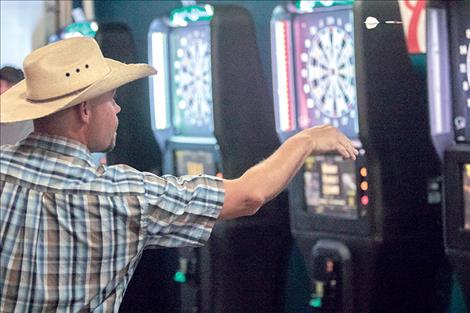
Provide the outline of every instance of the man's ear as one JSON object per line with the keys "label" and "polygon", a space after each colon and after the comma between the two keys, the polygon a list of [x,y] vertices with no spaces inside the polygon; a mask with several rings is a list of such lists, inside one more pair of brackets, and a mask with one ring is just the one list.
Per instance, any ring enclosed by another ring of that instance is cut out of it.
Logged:
{"label": "man's ear", "polygon": [[84,101],[77,105],[76,104],[77,110],[77,112],[81,121],[84,123],[88,124],[88,123],[90,119],[91,112],[90,108],[91,108],[89,101]]}

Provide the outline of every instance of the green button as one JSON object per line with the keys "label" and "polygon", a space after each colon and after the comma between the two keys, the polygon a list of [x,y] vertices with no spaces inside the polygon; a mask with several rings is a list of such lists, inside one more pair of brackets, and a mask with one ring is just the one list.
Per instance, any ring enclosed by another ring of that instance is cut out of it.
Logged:
{"label": "green button", "polygon": [[186,281],[186,276],[183,272],[177,271],[179,272],[176,272],[173,278],[174,280],[175,281],[179,283],[185,283]]}
{"label": "green button", "polygon": [[310,306],[316,308],[320,308],[322,305],[322,299],[320,298],[314,298],[310,300],[309,303]]}

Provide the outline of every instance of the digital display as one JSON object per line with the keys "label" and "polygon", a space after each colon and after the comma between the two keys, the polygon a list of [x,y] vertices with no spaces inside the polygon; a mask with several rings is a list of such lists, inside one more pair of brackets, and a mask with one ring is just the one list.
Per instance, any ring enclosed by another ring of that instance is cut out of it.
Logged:
{"label": "digital display", "polygon": [[311,213],[342,218],[354,219],[358,218],[357,193],[356,170],[354,161],[348,160],[343,160],[341,156],[323,155],[321,156],[312,156],[307,159],[304,166],[304,191],[307,207],[307,211]]}
{"label": "digital display", "polygon": [[358,138],[358,117],[357,108],[354,45],[353,14],[351,8],[342,10],[318,12],[296,15],[293,21],[294,45],[294,64],[296,75],[296,94],[298,102],[298,123],[301,128],[306,128],[317,125],[327,123],[337,127],[349,137]]}
{"label": "digital display", "polygon": [[170,34],[170,70],[172,74],[171,90],[173,102],[173,121],[176,133],[179,135],[200,136],[211,136],[214,128],[213,121],[212,84],[211,77],[211,53],[210,30],[208,22],[201,25],[193,25],[189,27],[175,28]]}
{"label": "digital display", "polygon": [[174,156],[175,154],[175,171],[176,176],[208,174],[209,175],[216,175],[217,171],[213,153],[212,152],[196,150],[176,150]]}
{"label": "digital display", "polygon": [[464,209],[464,227],[466,230],[470,230],[470,164],[465,164],[463,170],[463,187]]}

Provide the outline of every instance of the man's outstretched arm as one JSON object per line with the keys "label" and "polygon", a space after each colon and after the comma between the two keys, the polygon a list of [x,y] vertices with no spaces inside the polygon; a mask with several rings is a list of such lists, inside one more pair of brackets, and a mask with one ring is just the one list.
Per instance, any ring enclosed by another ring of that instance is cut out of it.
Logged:
{"label": "man's outstretched arm", "polygon": [[240,178],[231,180],[224,180],[225,192],[225,201],[220,216],[221,219],[229,219],[254,214],[265,203],[272,199],[285,189],[297,172],[303,165],[307,157],[313,154],[320,154],[330,152],[336,152],[342,155],[344,159],[351,159],[355,160],[358,152],[354,147],[352,143],[345,135],[335,128],[329,125],[324,125],[307,129],[300,132],[290,138],[281,145],[269,158],[247,170]]}

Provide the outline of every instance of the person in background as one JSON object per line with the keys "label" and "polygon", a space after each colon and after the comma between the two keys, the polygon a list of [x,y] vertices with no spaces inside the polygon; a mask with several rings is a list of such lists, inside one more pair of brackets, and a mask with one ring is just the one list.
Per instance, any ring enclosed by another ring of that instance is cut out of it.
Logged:
{"label": "person in background", "polygon": [[[21,121],[23,122],[9,123],[0,123],[0,145],[9,144],[14,144],[26,137],[30,133],[33,131],[33,121]],[[0,94],[2,94],[7,90],[19,82],[24,79],[23,71],[10,66],[6,66],[0,69]]]}
{"label": "person in background", "polygon": [[169,175],[161,176],[137,170],[126,165],[97,166],[92,163],[91,152],[108,152],[115,146],[119,107],[114,99],[116,88],[137,79],[156,74],[156,69],[146,64],[126,64],[103,57],[98,45],[93,38],[79,37],[59,41],[32,52],[24,61],[25,79],[1,95],[0,123],[34,119],[34,132],[17,145],[4,145],[0,151],[0,306],[0,312],[118,312],[125,291],[144,249],[168,247],[199,246],[206,244],[217,219],[232,219],[255,214],[262,205],[277,196],[287,185],[311,154],[336,152],[349,159],[355,159],[358,152],[347,137],[334,127],[327,125],[303,130],[286,141],[269,158],[247,170],[240,178],[226,179],[205,175],[176,177]]}

